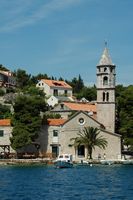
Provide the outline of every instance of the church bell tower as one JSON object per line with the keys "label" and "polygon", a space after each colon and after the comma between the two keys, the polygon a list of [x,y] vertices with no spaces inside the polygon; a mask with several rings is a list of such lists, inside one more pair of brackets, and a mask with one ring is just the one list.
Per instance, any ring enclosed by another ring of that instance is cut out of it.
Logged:
{"label": "church bell tower", "polygon": [[114,133],[115,129],[115,74],[115,66],[112,62],[107,46],[107,43],[105,43],[105,47],[102,55],[98,65],[97,66],[97,120],[105,126],[106,130],[110,131]]}

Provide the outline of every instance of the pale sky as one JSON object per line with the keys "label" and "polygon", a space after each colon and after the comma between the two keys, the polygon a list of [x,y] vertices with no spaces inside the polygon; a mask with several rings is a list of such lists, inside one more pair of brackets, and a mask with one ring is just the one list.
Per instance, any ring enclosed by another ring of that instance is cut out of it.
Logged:
{"label": "pale sky", "polygon": [[24,69],[29,74],[36,75],[39,73],[45,74],[59,78],[60,76],[65,79],[70,80],[80,74],[83,79],[85,84],[91,85],[96,83],[96,65],[98,64],[104,48],[104,42],[107,41],[110,54],[113,62],[116,66],[116,72],[117,84],[122,84],[126,85],[133,84],[133,15],[133,0],[0,0],[0,63],[13,71],[19,68]]}

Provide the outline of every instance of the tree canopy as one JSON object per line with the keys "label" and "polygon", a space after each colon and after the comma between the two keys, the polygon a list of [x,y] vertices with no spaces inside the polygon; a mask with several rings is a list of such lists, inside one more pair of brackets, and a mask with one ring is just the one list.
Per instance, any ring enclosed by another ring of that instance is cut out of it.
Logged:
{"label": "tree canopy", "polygon": [[26,73],[26,71],[21,69],[18,69],[18,70],[14,72],[14,75],[16,79],[16,83],[18,88],[21,89],[22,89],[26,86],[29,85],[30,81],[30,79],[31,75]]}
{"label": "tree canopy", "polygon": [[84,127],[84,129],[78,133],[78,137],[70,139],[73,140],[74,140],[74,144],[72,144],[76,147],[83,145],[87,148],[88,152],[89,159],[92,159],[92,152],[95,148],[96,146],[100,148],[105,149],[107,145],[107,143],[106,139],[101,136],[99,136],[100,131],[96,128],[92,127]]}
{"label": "tree canopy", "polygon": [[42,121],[41,117],[40,112],[45,112],[47,108],[46,106],[45,99],[39,96],[35,95],[21,95],[16,98],[16,99],[13,106],[14,108],[14,112],[12,120],[13,127],[12,136],[10,139],[12,148],[16,150],[31,143],[35,141],[35,140],[38,136],[39,131],[41,126]]}
{"label": "tree canopy", "polygon": [[8,69],[4,66],[1,64],[0,65],[0,70],[5,71],[9,71],[9,69]]}
{"label": "tree canopy", "polygon": [[[133,85],[127,86],[126,87],[122,85],[117,85],[116,88],[116,132],[122,135],[124,143],[128,146],[133,146]],[[42,79],[64,80],[62,77],[58,78],[53,76],[48,76],[45,72],[44,74],[40,73],[34,76],[32,76],[22,69],[18,69],[18,70],[14,72],[15,78],[16,76],[17,87],[16,91],[14,89],[8,88],[7,89],[6,93],[15,92],[17,91],[17,92],[22,93],[28,96],[29,95],[33,95],[40,96],[44,98],[44,94],[43,92],[36,89],[35,86],[38,81],[38,80]],[[73,92],[75,97],[80,100],[83,97],[89,101],[95,101],[96,99],[96,89],[95,85],[93,86],[85,86],[84,82],[80,75],[77,77],[72,78],[72,80],[66,80],[65,81],[73,87]],[[2,117],[6,117],[11,116],[7,113],[11,114],[7,111],[3,111],[3,107],[1,105],[0,108],[0,112]],[[6,70],[10,71],[7,68],[2,65],[0,65],[0,70]],[[0,95],[3,96],[4,94],[3,90],[0,90]]]}
{"label": "tree canopy", "polygon": [[4,119],[11,118],[11,114],[12,116],[10,109],[10,107],[5,105],[0,104],[0,119]]}
{"label": "tree canopy", "polygon": [[116,98],[117,106],[117,112],[116,127],[116,131],[120,134],[122,135],[123,139],[125,145],[133,146],[133,85],[131,85],[127,87],[120,86],[116,87],[116,91],[117,99]]}

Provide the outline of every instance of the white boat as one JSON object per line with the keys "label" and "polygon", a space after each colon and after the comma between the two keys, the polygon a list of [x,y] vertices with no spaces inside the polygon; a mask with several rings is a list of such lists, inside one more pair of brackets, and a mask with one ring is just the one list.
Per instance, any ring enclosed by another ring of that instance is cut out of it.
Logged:
{"label": "white boat", "polygon": [[100,163],[106,165],[110,165],[114,164],[114,161],[112,160],[100,160]]}
{"label": "white boat", "polygon": [[121,162],[125,165],[133,165],[133,160],[124,160]]}
{"label": "white boat", "polygon": [[60,155],[59,155],[57,159],[54,163],[56,168],[69,168],[73,167],[72,156],[71,154],[62,154]]}

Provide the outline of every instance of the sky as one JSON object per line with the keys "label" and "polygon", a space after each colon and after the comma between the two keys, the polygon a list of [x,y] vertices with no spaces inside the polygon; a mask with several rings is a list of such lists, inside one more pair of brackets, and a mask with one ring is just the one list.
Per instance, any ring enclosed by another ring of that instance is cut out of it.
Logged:
{"label": "sky", "polygon": [[80,74],[86,86],[92,85],[96,83],[96,68],[105,47],[105,41],[107,41],[107,45],[112,60],[116,67],[116,76],[117,84],[129,85],[133,83],[133,10],[133,0],[52,0],[0,0],[0,63],[12,71],[19,69],[25,70],[28,74],[35,75],[40,73],[49,75],[57,78],[61,77],[71,81],[74,77],[78,77]]}

